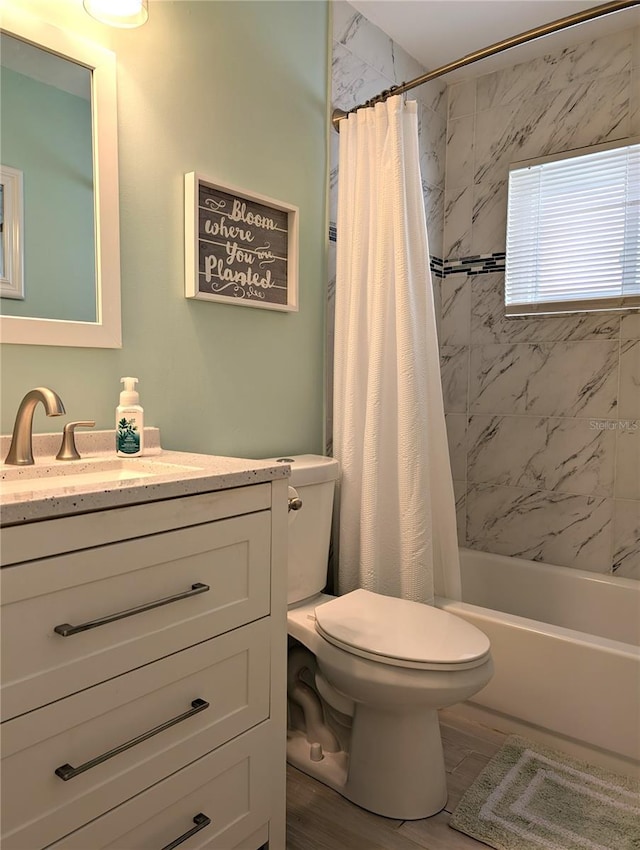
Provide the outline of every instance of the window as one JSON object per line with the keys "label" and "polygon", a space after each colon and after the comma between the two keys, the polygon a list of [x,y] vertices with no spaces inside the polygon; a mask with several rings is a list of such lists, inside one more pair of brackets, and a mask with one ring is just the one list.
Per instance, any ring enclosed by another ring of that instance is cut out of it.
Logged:
{"label": "window", "polygon": [[506,315],[516,315],[638,308],[640,304],[640,140],[634,139],[513,164],[510,169],[509,178],[505,288]]}

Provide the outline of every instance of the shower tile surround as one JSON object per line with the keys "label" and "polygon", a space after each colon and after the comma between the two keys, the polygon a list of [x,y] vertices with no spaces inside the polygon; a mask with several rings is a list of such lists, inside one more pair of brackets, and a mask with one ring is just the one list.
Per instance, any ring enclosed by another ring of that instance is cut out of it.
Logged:
{"label": "shower tile surround", "polygon": [[[440,341],[445,403],[461,543],[472,548],[640,579],[640,313],[588,313],[506,319],[503,306],[505,237],[507,198],[507,169],[510,162],[640,134],[640,28],[614,34],[500,71],[453,84],[449,87],[444,227],[444,276],[438,283],[441,293]],[[496,270],[485,265],[479,274],[466,262],[456,269],[456,258],[495,258]]]}
{"label": "shower tile surround", "polygon": [[[333,23],[332,94],[332,108],[351,109],[392,86],[414,78],[424,73],[425,69],[377,27],[372,24],[344,0],[336,0],[332,3]],[[420,160],[429,238],[437,275],[442,267],[441,251],[443,228],[443,207],[445,172],[447,114],[446,83],[436,80],[415,90],[411,96],[417,100],[420,141]],[[330,240],[335,241],[335,226],[337,215],[337,186],[339,133],[332,131],[329,215]]]}
{"label": "shower tile surround", "polygon": [[[640,313],[586,313],[547,317],[505,318],[503,301],[508,163],[640,133],[640,28],[611,35],[530,61],[448,86],[440,79],[411,92],[419,102],[421,160],[434,289],[439,325],[443,386],[460,542],[468,547],[640,579]],[[333,6],[333,106],[348,109],[399,82],[418,76],[424,70],[394,42],[342,0]],[[328,299],[328,447],[331,451],[331,386],[335,276],[338,134],[332,134],[330,202],[330,277]]]}

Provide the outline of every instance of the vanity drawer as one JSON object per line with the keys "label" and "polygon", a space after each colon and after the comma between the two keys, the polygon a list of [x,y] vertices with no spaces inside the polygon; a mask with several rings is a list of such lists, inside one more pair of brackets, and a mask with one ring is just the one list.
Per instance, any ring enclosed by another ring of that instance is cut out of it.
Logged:
{"label": "vanity drawer", "polygon": [[213,752],[53,845],[51,850],[161,850],[194,827],[194,817],[201,814],[211,821],[180,846],[180,850],[257,850],[268,838],[267,824],[270,812],[270,739],[271,727],[267,722]]}
{"label": "vanity drawer", "polygon": [[[266,618],[115,678],[2,725],[2,850],[32,850],[49,844],[169,775],[269,717],[270,620]],[[122,746],[139,739],[126,749]],[[102,761],[97,757],[110,754]]]}
{"label": "vanity drawer", "polygon": [[[270,511],[255,513],[8,567],[0,571],[3,688],[1,694],[3,719],[11,718],[268,614],[270,605]],[[63,636],[65,624],[82,625],[97,620],[103,624]],[[137,609],[136,613],[117,619],[112,616]],[[153,604],[166,599],[174,600],[160,605]]]}

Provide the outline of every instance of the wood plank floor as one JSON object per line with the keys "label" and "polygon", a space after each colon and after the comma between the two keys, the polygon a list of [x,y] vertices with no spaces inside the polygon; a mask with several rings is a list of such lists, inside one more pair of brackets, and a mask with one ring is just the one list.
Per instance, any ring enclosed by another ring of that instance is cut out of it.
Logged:
{"label": "wood plank floor", "polygon": [[288,765],[287,788],[287,850],[419,850],[487,850],[486,845],[462,834],[448,826],[450,816],[465,791],[490,759],[502,745],[506,736],[488,728],[453,717],[446,711],[441,711],[440,718],[449,796],[445,809],[433,817],[418,821],[400,821],[377,816],[350,803],[334,791]]}

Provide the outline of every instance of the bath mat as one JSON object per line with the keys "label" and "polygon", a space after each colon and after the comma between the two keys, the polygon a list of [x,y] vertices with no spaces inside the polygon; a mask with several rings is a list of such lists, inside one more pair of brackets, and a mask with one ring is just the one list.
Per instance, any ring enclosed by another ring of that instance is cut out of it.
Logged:
{"label": "bath mat", "polygon": [[452,827],[498,850],[636,850],[640,850],[640,783],[608,772],[517,736],[511,736],[484,769],[464,795],[450,820]]}

